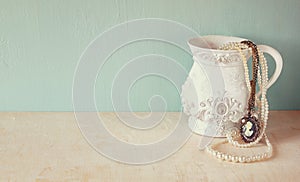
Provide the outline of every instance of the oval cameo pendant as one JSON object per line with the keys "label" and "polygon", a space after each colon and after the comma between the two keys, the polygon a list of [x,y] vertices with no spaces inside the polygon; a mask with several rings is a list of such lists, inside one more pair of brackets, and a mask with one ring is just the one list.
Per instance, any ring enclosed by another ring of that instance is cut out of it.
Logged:
{"label": "oval cameo pendant", "polygon": [[256,117],[252,115],[253,116],[247,116],[243,117],[240,121],[241,125],[240,130],[241,138],[242,138],[244,142],[248,143],[252,142],[256,140],[259,134],[260,128],[259,122],[257,118]]}

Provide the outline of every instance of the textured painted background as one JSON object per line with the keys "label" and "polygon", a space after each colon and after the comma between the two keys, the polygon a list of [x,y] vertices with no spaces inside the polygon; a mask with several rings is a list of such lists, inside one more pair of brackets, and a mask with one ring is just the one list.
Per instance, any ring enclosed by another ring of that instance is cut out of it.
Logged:
{"label": "textured painted background", "polygon": [[[300,0],[283,1],[279,0],[252,1],[216,0],[179,1],[169,0],[134,1],[126,0],[87,1],[79,0],[53,0],[49,1],[43,0],[14,0],[8,1],[0,0],[0,111],[72,111],[72,86],[73,74],[79,58],[86,46],[100,33],[119,23],[138,18],[162,18],[177,21],[190,27],[201,35],[212,34],[219,34],[246,37],[258,43],[270,45],[280,51],[284,60],[284,68],[281,76],[278,81],[269,91],[271,109],[300,109],[299,83],[300,75],[299,71],[300,65],[299,57],[300,39]],[[174,58],[188,70],[192,66],[192,61],[190,56],[174,47],[157,42],[150,41],[130,44],[114,54],[110,59],[104,74],[107,78],[102,84],[109,86],[111,78],[127,59],[148,53],[159,53]],[[180,98],[174,87],[167,81],[157,77],[148,77],[135,84],[130,94],[130,102],[134,110],[147,110],[149,96],[158,93],[164,96],[168,103],[168,111],[180,110]],[[108,93],[103,86],[96,86],[96,98],[99,109],[108,111],[112,109]],[[275,66],[270,63],[271,70]]]}

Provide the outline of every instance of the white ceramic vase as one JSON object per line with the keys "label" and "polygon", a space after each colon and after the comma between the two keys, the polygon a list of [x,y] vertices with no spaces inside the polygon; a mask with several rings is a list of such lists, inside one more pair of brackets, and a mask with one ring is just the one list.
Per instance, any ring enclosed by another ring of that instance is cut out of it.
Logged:
{"label": "white ceramic vase", "polygon": [[[248,96],[249,95],[245,80],[243,61],[242,61],[240,52],[236,50],[231,50],[227,51],[223,50],[218,50],[217,48],[222,45],[229,42],[239,42],[246,39],[242,38],[213,35],[212,35],[189,39],[188,43],[193,55],[194,62],[187,79],[183,86],[181,95],[184,112],[189,116],[189,126],[193,132],[206,136],[219,137],[225,137],[225,132],[228,127],[230,127],[245,115],[246,111]],[[279,53],[274,49],[265,45],[259,45],[258,47],[264,52],[269,54],[274,58],[276,65],[275,71],[269,82],[268,87],[270,87],[278,78],[282,69],[282,59]],[[248,60],[251,55],[250,49],[242,51]]]}

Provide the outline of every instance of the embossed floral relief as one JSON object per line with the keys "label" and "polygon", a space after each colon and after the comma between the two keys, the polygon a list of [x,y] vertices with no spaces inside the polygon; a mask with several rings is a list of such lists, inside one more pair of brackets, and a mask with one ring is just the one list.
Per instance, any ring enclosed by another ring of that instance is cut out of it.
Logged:
{"label": "embossed floral relief", "polygon": [[200,121],[216,122],[219,128],[218,129],[219,134],[223,135],[226,127],[230,126],[233,122],[237,122],[243,115],[245,109],[240,102],[233,98],[227,97],[218,97],[214,98],[210,98],[204,101],[200,102],[200,106],[199,111],[196,116]]}
{"label": "embossed floral relief", "polygon": [[199,103],[199,112],[197,113],[197,117],[199,120],[206,121],[221,121],[225,122],[229,121],[233,122],[237,122],[239,118],[243,115],[244,111],[244,109],[241,103],[236,100],[236,99],[228,97],[222,97],[212,98],[212,97],[208,99]]}
{"label": "embossed floral relief", "polygon": [[198,104],[193,101],[186,99],[182,96],[182,101],[185,114],[190,115],[190,116],[195,118],[201,122],[213,122],[219,127],[217,133],[218,131],[218,135],[223,135],[226,127],[231,125],[232,123],[236,122],[242,117],[245,112],[245,106],[243,106],[240,102],[226,94],[228,92],[224,92],[224,96],[218,97],[214,97],[216,98],[211,97],[205,100],[199,102]]}
{"label": "embossed floral relief", "polygon": [[241,60],[240,54],[238,53],[220,53],[206,52],[202,52],[204,53],[198,53],[196,56],[198,60],[202,60],[214,62],[215,64],[222,63],[226,64],[234,62],[240,62]]}

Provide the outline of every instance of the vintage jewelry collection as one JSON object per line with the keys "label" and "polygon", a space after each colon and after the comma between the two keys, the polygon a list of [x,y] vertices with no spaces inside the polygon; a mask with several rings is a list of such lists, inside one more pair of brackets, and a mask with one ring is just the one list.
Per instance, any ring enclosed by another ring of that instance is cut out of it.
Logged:
{"label": "vintage jewelry collection", "polygon": [[[223,45],[218,49],[225,50],[238,50],[242,58],[245,72],[246,84],[250,94],[248,101],[247,114],[239,120],[236,127],[232,128],[226,133],[227,140],[221,143],[209,146],[206,147],[206,151],[215,157],[219,159],[231,162],[238,162],[242,163],[247,162],[254,162],[264,160],[269,158],[272,156],[273,150],[272,146],[267,137],[265,133],[266,128],[268,119],[269,108],[268,103],[266,96],[268,80],[268,68],[266,60],[263,54],[257,46],[251,41],[247,40],[248,41],[236,42],[231,42]],[[251,156],[240,156],[231,154],[223,153],[217,150],[216,151],[217,146],[228,142],[229,143],[236,147],[243,148],[248,148],[255,145],[259,143],[265,137],[265,142],[267,146],[267,151],[263,153],[256,154]],[[249,74],[246,57],[243,52],[250,47],[252,54],[252,79],[253,80],[249,81]],[[260,93],[256,94],[256,90],[257,82],[260,89]]]}

